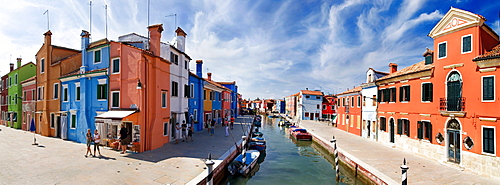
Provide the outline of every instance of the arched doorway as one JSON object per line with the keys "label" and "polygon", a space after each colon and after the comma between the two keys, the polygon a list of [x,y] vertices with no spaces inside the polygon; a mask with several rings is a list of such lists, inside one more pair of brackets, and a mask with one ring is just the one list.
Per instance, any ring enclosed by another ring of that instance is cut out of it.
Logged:
{"label": "arched doorway", "polygon": [[452,119],[448,121],[447,128],[447,133],[448,153],[448,160],[449,162],[460,163],[461,144],[461,140],[460,129],[461,129],[460,124],[456,119]]}
{"label": "arched doorway", "polygon": [[390,142],[393,143],[395,142],[395,134],[394,129],[395,131],[394,124],[394,118],[391,118],[389,122],[389,124],[390,130],[389,128],[390,136]]}
{"label": "arched doorway", "polygon": [[452,71],[449,75],[447,79],[447,111],[462,111],[461,108],[462,108],[461,104],[462,94],[462,82],[461,75],[456,71]]}

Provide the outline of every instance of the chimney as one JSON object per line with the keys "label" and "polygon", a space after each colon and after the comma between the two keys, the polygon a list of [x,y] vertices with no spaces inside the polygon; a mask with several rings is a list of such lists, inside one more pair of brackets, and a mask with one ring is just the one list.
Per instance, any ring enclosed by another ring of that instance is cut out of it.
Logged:
{"label": "chimney", "polygon": [[88,31],[84,30],[83,29],[81,35],[80,33],[81,38],[81,42],[82,62],[80,69],[80,73],[83,73],[87,71],[86,68],[86,66],[90,66],[86,64],[88,56],[86,50],[88,48],[90,41],[90,34]]}
{"label": "chimney", "polygon": [[176,48],[183,52],[185,52],[185,41],[187,34],[179,27],[178,27],[175,32],[176,32],[176,37],[177,35],[176,41],[177,39],[177,44]]}
{"label": "chimney", "polygon": [[428,48],[425,49],[427,50],[423,53],[423,57],[425,58],[425,65],[432,64],[433,62],[433,51]]}
{"label": "chimney", "polygon": [[389,65],[390,69],[390,74],[391,74],[397,71],[397,67],[398,65],[394,63],[390,63]]}
{"label": "chimney", "polygon": [[14,69],[14,63],[10,63],[10,71],[13,71]]}
{"label": "chimney", "polygon": [[201,60],[196,60],[196,75],[200,77],[201,79],[202,77],[202,67],[203,61]]}
{"label": "chimney", "polygon": [[212,73],[207,73],[208,77],[207,77],[209,81],[211,81],[211,77]]}
{"label": "chimney", "polygon": [[21,66],[21,64],[22,58],[17,58],[17,68],[20,68]]}
{"label": "chimney", "polygon": [[160,56],[160,54],[161,48],[160,50],[161,44],[161,34],[163,30],[162,24],[158,24],[154,25],[148,26],[149,36],[149,51],[150,51],[155,55]]}
{"label": "chimney", "polygon": [[44,44],[48,46],[52,45],[51,44],[51,37],[52,33],[49,31],[51,30],[47,31],[48,32],[44,33],[45,38],[44,36]]}

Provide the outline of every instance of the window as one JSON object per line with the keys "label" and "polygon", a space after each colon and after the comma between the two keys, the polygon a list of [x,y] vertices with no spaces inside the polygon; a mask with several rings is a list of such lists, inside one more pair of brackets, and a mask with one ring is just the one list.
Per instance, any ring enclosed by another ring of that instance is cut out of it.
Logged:
{"label": "window", "polygon": [[377,96],[375,95],[373,95],[372,100],[372,106],[376,106],[377,105],[377,101],[375,100],[377,100]]}
{"label": "window", "polygon": [[195,110],[194,108],[193,115],[193,121],[197,121],[197,115],[198,117],[197,113],[198,113],[196,108]]}
{"label": "window", "polygon": [[432,124],[428,121],[417,121],[417,133],[418,131],[417,137],[420,139],[424,139],[430,141],[431,141],[432,137]]}
{"label": "window", "polygon": [[8,86],[9,88],[12,84],[12,77],[7,78],[9,79],[9,83],[8,81],[9,84]]}
{"label": "window", "polygon": [[438,44],[438,59],[445,58],[446,58],[447,54],[447,42],[442,42]]}
{"label": "window", "polygon": [[320,105],[318,103],[317,105],[317,109],[320,109]]}
{"label": "window", "polygon": [[35,95],[36,94],[34,89],[33,88],[31,95],[31,100],[34,101],[36,100]]}
{"label": "window", "polygon": [[66,102],[68,101],[68,89],[67,85],[63,85],[63,101]]}
{"label": "window", "polygon": [[495,85],[494,76],[483,76],[482,79],[482,101],[494,101],[495,97]]}
{"label": "window", "polygon": [[27,100],[27,91],[24,91],[23,94],[23,98],[22,96],[24,102],[25,101]]}
{"label": "window", "polygon": [[15,74],[15,82],[14,80],[16,86],[18,83],[18,74]]}
{"label": "window", "polygon": [[94,51],[94,63],[100,63],[101,61],[101,50],[98,50]]}
{"label": "window", "polygon": [[40,61],[40,73],[44,73],[44,69],[45,65],[44,66],[45,61],[44,63],[44,59],[43,57]]}
{"label": "window", "polygon": [[410,134],[410,123],[408,119],[399,119],[397,120],[398,134],[403,135],[403,134],[408,136],[409,138]]}
{"label": "window", "polygon": [[42,90],[43,86],[39,86],[41,87],[38,87],[38,94],[37,92],[38,96],[37,100],[42,100],[43,94],[42,95]]}
{"label": "window", "polygon": [[304,117],[309,117],[309,112],[305,112],[304,115]]}
{"label": "window", "polygon": [[355,102],[354,101],[354,97],[351,97],[351,104],[350,102],[351,107],[354,107]]}
{"label": "window", "polygon": [[51,113],[50,116],[50,127],[53,128],[54,128],[55,117],[54,113]]}
{"label": "window", "polygon": [[384,117],[380,117],[380,130],[385,131],[387,131],[386,118]]}
{"label": "window", "polygon": [[325,110],[326,110],[326,105],[322,105],[322,109]]}
{"label": "window", "polygon": [[171,89],[172,93],[171,96],[178,96],[178,83],[174,81],[172,81],[171,87],[172,85]]}
{"label": "window", "polygon": [[188,62],[189,61],[185,60],[184,67],[186,69],[188,69]]}
{"label": "window", "polygon": [[320,96],[316,96],[316,99],[321,99],[321,97]]}
{"label": "window", "polygon": [[335,106],[333,104],[331,107],[331,110],[335,110]]}
{"label": "window", "polygon": [[161,94],[161,102],[162,108],[166,108],[167,106],[167,91],[162,91]]}
{"label": "window", "polygon": [[433,55],[428,54],[430,55],[425,56],[425,65],[432,64],[433,62],[433,57],[432,59]]}
{"label": "window", "polygon": [[80,101],[80,83],[75,83],[75,93],[76,101]]}
{"label": "window", "polygon": [[392,102],[396,102],[396,89],[397,88],[393,87],[389,89],[390,93],[390,94],[389,97],[390,95],[390,100],[388,101]]}
{"label": "window", "polygon": [[433,96],[433,84],[431,83],[422,83],[422,101],[425,102],[432,102]]}
{"label": "window", "polygon": [[210,93],[209,96],[209,100],[214,100],[214,98],[213,95],[214,97],[213,93],[214,95],[213,91],[208,92]]}
{"label": "window", "polygon": [[113,91],[111,92],[112,98],[111,102],[112,100],[111,107],[114,108],[119,108],[120,106],[120,92],[118,91]]}
{"label": "window", "polygon": [[305,95],[305,98],[310,98],[310,96],[309,95]]}
{"label": "window", "polygon": [[410,101],[410,86],[406,85],[408,86],[404,86],[400,87],[400,101],[402,102],[406,102]]}
{"label": "window", "polygon": [[14,104],[17,104],[18,100],[18,95],[16,93],[14,99]]}
{"label": "window", "polygon": [[97,99],[99,100],[103,100],[107,99],[107,88],[106,84],[98,84],[97,87]]}
{"label": "window", "polygon": [[170,54],[170,61],[176,65],[178,65],[178,55],[177,55],[172,52]]}
{"label": "window", "polygon": [[59,91],[59,85],[60,84],[56,83],[54,85],[54,89],[53,93],[54,91],[53,95],[53,99],[58,99]]}
{"label": "window", "polygon": [[463,54],[472,52],[472,35],[467,35],[462,37],[462,49],[461,53]]}
{"label": "window", "polygon": [[495,154],[495,128],[493,127],[483,127],[482,133],[483,135],[483,153]]}
{"label": "window", "polygon": [[116,58],[112,60],[112,73],[115,74],[120,72],[120,58]]}
{"label": "window", "polygon": [[76,114],[75,113],[71,113],[71,124],[70,128],[73,129],[77,128],[76,127],[76,122],[77,124],[76,118]]}
{"label": "window", "polygon": [[190,91],[189,87],[190,89],[189,85],[185,84],[184,87],[184,97],[185,97],[189,98],[190,96]]}
{"label": "window", "polygon": [[357,107],[361,107],[361,96],[358,96],[357,99]]}
{"label": "window", "polygon": [[191,83],[190,85],[190,89],[189,93],[190,91],[190,96],[188,97],[193,98],[194,96],[194,84]]}
{"label": "window", "polygon": [[164,136],[168,136],[168,130],[169,126],[168,128],[168,122],[164,122],[163,134]]}

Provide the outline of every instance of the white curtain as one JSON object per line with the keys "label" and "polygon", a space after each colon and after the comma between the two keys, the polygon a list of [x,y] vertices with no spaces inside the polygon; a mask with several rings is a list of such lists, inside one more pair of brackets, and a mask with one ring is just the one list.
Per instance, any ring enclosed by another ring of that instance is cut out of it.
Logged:
{"label": "white curtain", "polygon": [[106,123],[95,123],[95,127],[98,131],[99,135],[100,133],[101,141],[100,139],[100,144],[103,144],[104,143],[104,139],[107,139],[107,127]]}
{"label": "white curtain", "polygon": [[61,137],[62,139],[66,139],[68,138],[67,134],[68,136],[67,131],[68,131],[67,126],[68,125],[67,122],[67,115],[63,115],[61,118]]}

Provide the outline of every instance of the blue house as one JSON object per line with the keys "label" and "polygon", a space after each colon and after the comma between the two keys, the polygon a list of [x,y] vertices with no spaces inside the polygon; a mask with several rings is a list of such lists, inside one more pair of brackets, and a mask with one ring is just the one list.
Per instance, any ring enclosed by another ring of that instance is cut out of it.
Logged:
{"label": "blue house", "polygon": [[238,116],[239,111],[238,108],[238,86],[236,85],[236,81],[232,81],[234,82],[218,82],[218,83],[232,91],[231,92],[230,97],[231,95],[231,107],[230,105],[231,113],[231,117],[237,118]]}
{"label": "blue house", "polygon": [[[92,132],[97,128],[102,136],[106,134],[107,128],[102,128],[104,124],[98,124],[94,117],[101,113],[108,112],[108,71],[110,60],[110,47],[108,39],[104,39],[90,43],[90,34],[86,31],[82,31],[81,35],[82,47],[82,64],[79,71],[75,71],[64,75],[60,78],[62,86],[61,95],[61,111],[63,114],[61,121],[66,123],[67,127],[67,138],[62,138],[82,143],[86,142],[85,134],[89,128]],[[99,129],[96,125],[101,125]]]}
{"label": "blue house", "polygon": [[189,121],[193,123],[194,131],[200,131],[204,129],[204,121],[203,117],[204,103],[203,99],[204,81],[202,77],[202,68],[203,60],[196,60],[196,74],[189,72],[190,95],[188,102],[189,107],[188,112],[190,116]]}

